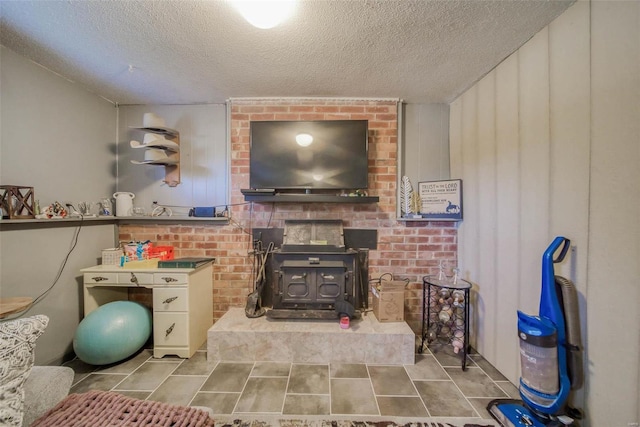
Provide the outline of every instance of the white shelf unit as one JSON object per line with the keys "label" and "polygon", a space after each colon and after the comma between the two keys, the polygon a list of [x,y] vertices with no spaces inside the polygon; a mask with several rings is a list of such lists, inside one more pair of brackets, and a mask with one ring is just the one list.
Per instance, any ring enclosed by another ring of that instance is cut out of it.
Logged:
{"label": "white shelf unit", "polygon": [[[150,156],[153,159],[142,161],[130,161],[134,164],[155,165],[160,165],[165,167],[165,177],[163,181],[170,187],[174,187],[180,184],[180,135],[177,130],[164,127],[141,127],[137,129],[151,135],[160,135],[163,137],[150,143],[141,143],[132,140],[130,144],[132,148],[141,148],[147,150],[163,151],[167,155],[160,159],[155,159]],[[148,140],[147,135],[145,135],[144,142]],[[145,153],[145,159],[149,158]]]}

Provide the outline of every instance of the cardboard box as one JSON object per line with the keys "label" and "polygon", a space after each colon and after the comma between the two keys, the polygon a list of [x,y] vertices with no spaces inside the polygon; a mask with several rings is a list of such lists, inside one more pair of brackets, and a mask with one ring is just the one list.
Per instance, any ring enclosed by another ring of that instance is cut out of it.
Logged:
{"label": "cardboard box", "polygon": [[377,284],[372,287],[373,301],[373,312],[379,322],[399,322],[404,321],[404,293],[407,282],[403,281],[381,281],[380,284]]}

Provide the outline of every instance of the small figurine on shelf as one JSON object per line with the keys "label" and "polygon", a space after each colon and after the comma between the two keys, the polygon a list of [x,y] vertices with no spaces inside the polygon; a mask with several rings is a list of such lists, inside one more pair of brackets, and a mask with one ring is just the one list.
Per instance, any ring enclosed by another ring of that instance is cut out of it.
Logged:
{"label": "small figurine on shelf", "polygon": [[111,202],[109,198],[105,197],[100,200],[99,205],[100,206],[99,211],[99,215],[102,216],[111,216],[112,214],[112,206]]}
{"label": "small figurine on shelf", "polygon": [[67,217],[68,213],[66,209],[57,201],[41,210],[40,214],[36,215],[36,218],[41,219],[62,219]]}
{"label": "small figurine on shelf", "polygon": [[400,191],[401,209],[401,213],[403,217],[409,217],[409,215],[414,213],[411,201],[413,193],[413,188],[410,181],[409,177],[403,175],[401,182]]}
{"label": "small figurine on shelf", "polygon": [[90,216],[96,217],[95,216],[95,215],[91,213],[91,211],[93,204],[92,202],[79,202],[78,206],[80,211],[80,214],[85,217]]}
{"label": "small figurine on shelf", "polygon": [[418,192],[414,192],[411,196],[411,210],[413,211],[414,217],[416,217],[421,218],[422,216],[420,213],[422,201]]}

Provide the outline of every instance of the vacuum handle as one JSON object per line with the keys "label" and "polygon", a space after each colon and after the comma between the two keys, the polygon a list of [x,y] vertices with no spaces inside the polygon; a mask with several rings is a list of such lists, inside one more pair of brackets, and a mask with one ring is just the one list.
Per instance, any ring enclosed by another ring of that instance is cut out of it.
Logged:
{"label": "vacuum handle", "polygon": [[559,263],[563,261],[570,247],[570,243],[572,242],[568,239],[563,237],[559,237],[556,239],[562,239],[562,240],[564,244],[559,255],[554,259],[553,258],[553,263]]}

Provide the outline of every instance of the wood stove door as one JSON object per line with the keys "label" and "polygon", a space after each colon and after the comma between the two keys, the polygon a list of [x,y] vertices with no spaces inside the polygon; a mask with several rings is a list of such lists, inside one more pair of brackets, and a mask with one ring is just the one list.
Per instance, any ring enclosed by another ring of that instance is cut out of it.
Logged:
{"label": "wood stove door", "polygon": [[333,304],[340,295],[344,295],[347,279],[346,269],[343,267],[341,268],[321,268],[316,270],[316,301],[320,303],[328,303]]}
{"label": "wood stove door", "polygon": [[320,262],[316,264],[297,261],[285,261],[281,267],[280,276],[279,291],[274,302],[274,307],[291,307],[300,308],[304,307],[327,308],[335,303],[337,297],[344,293],[350,286],[351,276],[343,262]]}
{"label": "wood stove door", "polygon": [[309,303],[315,301],[315,288],[314,284],[315,278],[308,269],[300,268],[282,268],[281,285],[281,302],[284,303],[294,302],[299,303]]}

